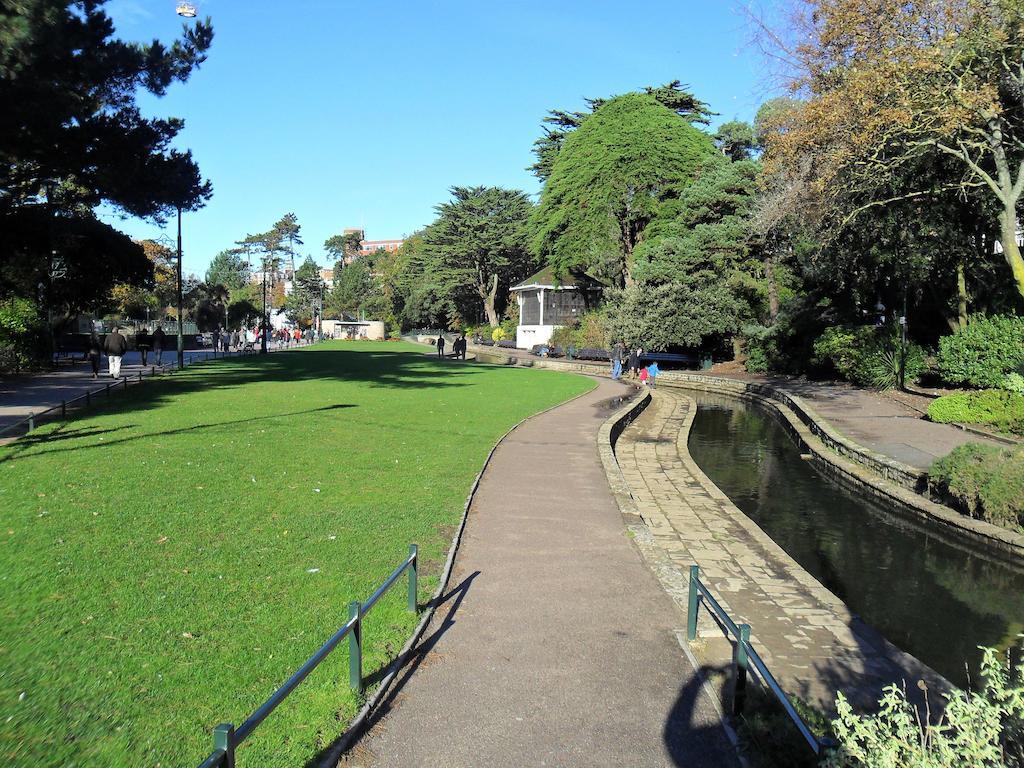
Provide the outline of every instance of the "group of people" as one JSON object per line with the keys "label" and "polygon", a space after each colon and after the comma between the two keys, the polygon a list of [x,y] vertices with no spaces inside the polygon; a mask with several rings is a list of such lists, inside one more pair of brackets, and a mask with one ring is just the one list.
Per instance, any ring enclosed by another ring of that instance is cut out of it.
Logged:
{"label": "group of people", "polygon": [[626,353],[624,344],[620,342],[614,345],[612,353],[612,366],[611,377],[616,380],[626,375],[638,381],[645,386],[655,387],[657,376],[661,373],[656,360],[645,366],[641,365],[644,352],[644,348],[640,346]]}
{"label": "group of people", "polygon": [[[452,344],[452,356],[456,358],[466,360],[467,340],[465,333],[463,333],[455,339]],[[439,334],[436,343],[437,353],[438,357],[445,357],[444,351],[446,342],[443,334]]]}
{"label": "group of people", "polygon": [[[99,377],[101,359],[104,354],[108,357],[108,374],[115,379],[119,378],[123,357],[128,350],[128,341],[116,326],[102,340],[95,329],[90,335],[87,347],[86,356],[91,366],[93,380]],[[158,325],[151,333],[145,327],[136,333],[136,348],[139,350],[143,367],[147,364],[150,351],[154,353],[157,364],[161,364],[166,334]]]}

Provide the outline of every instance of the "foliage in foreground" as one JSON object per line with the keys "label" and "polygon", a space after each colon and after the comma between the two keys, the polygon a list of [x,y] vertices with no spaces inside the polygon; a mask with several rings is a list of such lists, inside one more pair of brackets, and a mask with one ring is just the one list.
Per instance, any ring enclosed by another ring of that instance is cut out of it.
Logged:
{"label": "foliage in foreground", "polygon": [[1024,448],[1010,449],[976,443],[969,443],[959,447],[933,464],[929,471],[929,485],[932,492],[952,502],[955,507],[969,516],[1007,527],[1020,529],[1024,521]]}
{"label": "foliage in foreground", "polygon": [[1024,666],[1018,665],[1014,668],[999,658],[994,648],[983,649],[981,665],[981,690],[976,693],[957,690],[947,695],[943,714],[939,722],[922,725],[904,690],[893,684],[886,688],[877,713],[870,715],[857,715],[841,692],[837,704],[838,715],[833,724],[839,747],[822,765],[826,768],[893,768],[907,766],[919,768],[1019,768],[1024,765]]}
{"label": "foliage in foreground", "polygon": [[1024,316],[999,315],[991,317],[972,316],[967,325],[940,340],[936,366],[946,381],[954,385],[965,385],[981,388],[994,388],[1002,386],[1006,375],[1024,367]]}
{"label": "foliage in foreground", "polygon": [[930,403],[927,414],[930,420],[941,423],[963,423],[990,426],[1002,432],[1024,435],[1024,395],[1004,390],[982,390],[975,392],[965,392],[942,396]]}
{"label": "foliage in foreground", "polygon": [[[897,332],[888,328],[844,325],[828,328],[814,343],[814,362],[819,366],[826,369],[830,367],[843,378],[857,385],[885,389],[897,386],[900,361],[900,340]],[[906,382],[914,382],[926,368],[924,350],[909,339],[906,343],[905,378]]]}

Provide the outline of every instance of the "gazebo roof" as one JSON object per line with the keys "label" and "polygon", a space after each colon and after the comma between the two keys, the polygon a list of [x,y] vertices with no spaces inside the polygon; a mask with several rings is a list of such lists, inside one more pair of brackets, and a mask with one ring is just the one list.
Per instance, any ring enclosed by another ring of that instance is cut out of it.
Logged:
{"label": "gazebo roof", "polygon": [[601,283],[588,275],[581,273],[568,272],[562,279],[557,277],[552,267],[546,266],[541,270],[511,287],[510,291],[516,291],[540,288],[563,289],[584,289],[601,287]]}

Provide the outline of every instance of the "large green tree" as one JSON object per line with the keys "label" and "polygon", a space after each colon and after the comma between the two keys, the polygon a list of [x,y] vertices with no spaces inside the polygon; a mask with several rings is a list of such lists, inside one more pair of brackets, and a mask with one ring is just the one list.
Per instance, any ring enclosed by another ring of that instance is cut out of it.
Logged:
{"label": "large green tree", "polygon": [[528,276],[535,268],[536,262],[530,250],[528,223],[533,206],[527,195],[520,191],[481,186],[477,187],[455,187],[451,189],[452,200],[437,206],[438,219],[424,232],[423,240],[427,270],[432,282],[456,303],[464,306],[482,308],[491,326],[499,324],[507,289],[517,280]]}
{"label": "large green tree", "polygon": [[701,162],[716,150],[709,137],[649,94],[627,94],[604,103],[566,138],[556,158],[533,219],[535,248],[560,273],[579,268],[619,286],[634,284],[634,250],[643,242],[647,227],[661,215],[666,204],[677,197],[692,180]]}
{"label": "large green tree", "polygon": [[241,254],[235,249],[221,251],[213,258],[205,274],[205,282],[209,284],[217,284],[225,286],[229,291],[237,291],[245,285],[248,279],[249,269],[247,263],[241,258]]}

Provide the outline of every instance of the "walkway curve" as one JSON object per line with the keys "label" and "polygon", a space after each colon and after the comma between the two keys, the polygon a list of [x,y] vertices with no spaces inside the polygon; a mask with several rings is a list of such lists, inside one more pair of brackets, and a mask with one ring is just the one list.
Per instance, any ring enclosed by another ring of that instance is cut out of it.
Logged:
{"label": "walkway curve", "polygon": [[609,414],[609,401],[629,392],[622,384],[600,380],[592,392],[524,423],[496,449],[472,504],[451,584],[421,642],[387,698],[378,709],[369,733],[344,760],[349,766],[736,766],[737,760],[712,703],[701,695],[700,679],[678,645],[676,633],[685,625],[685,616],[662,589],[629,540],[598,455],[596,434]]}

